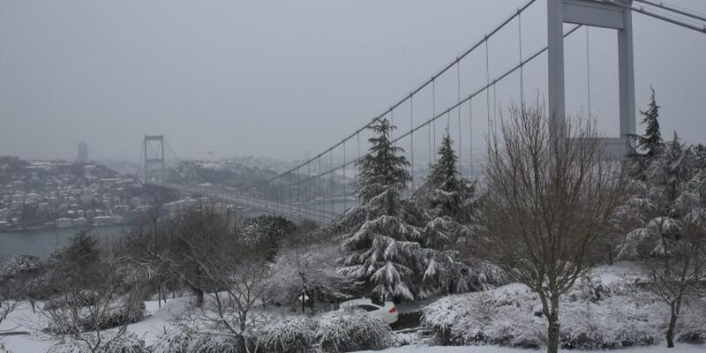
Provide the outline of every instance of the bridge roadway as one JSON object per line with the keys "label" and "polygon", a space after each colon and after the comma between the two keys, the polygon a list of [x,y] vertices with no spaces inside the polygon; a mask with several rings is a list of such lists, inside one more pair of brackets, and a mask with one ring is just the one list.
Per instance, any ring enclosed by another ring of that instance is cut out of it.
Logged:
{"label": "bridge roadway", "polygon": [[307,207],[292,203],[282,203],[248,196],[232,191],[197,186],[160,182],[154,181],[144,182],[144,184],[205,196],[229,202],[239,206],[267,213],[284,217],[291,220],[310,220],[321,225],[327,224],[339,217],[340,214],[328,211]]}

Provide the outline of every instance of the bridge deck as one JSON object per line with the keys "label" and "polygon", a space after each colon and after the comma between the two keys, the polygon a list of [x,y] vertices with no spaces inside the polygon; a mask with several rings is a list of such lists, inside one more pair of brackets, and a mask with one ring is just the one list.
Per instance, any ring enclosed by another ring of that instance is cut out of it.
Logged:
{"label": "bridge deck", "polygon": [[281,216],[293,220],[310,220],[322,225],[327,224],[339,217],[340,214],[328,211],[312,208],[290,203],[282,203],[256,198],[248,197],[238,193],[195,186],[150,181],[145,184],[206,196],[230,202],[239,206]]}

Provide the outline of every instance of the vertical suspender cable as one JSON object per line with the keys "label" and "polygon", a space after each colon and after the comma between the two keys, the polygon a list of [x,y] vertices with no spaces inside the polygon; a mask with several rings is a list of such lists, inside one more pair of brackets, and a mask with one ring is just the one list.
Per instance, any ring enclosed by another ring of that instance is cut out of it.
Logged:
{"label": "vertical suspender cable", "polygon": [[333,150],[330,150],[330,171],[331,169],[330,178],[330,188],[329,195],[331,210],[332,215],[334,212],[334,198],[331,197],[334,195],[334,175],[335,173],[333,169]]}
{"label": "vertical suspender cable", "polygon": [[523,50],[522,27],[522,11],[518,8],[518,19],[519,49],[520,71],[520,100],[521,108],[524,104],[524,79]]}
{"label": "vertical suspender cable", "polygon": [[[486,87],[490,86],[489,60],[489,55],[488,38],[486,35],[485,45],[486,61],[486,77],[487,85]],[[489,132],[491,128],[490,105],[490,99],[489,95],[490,93],[488,88],[486,88],[486,98],[487,104],[488,126],[488,130]]]}
{"label": "vertical suspender cable", "polygon": [[469,99],[469,153],[470,173],[470,177],[473,177],[474,173],[473,152],[473,122],[472,124],[473,116],[473,110],[472,99]]}
{"label": "vertical suspender cable", "polygon": [[412,187],[411,191],[414,192],[415,187],[414,176],[414,132],[413,109],[413,97],[410,93],[410,132],[411,130],[410,136],[410,140],[411,164],[410,169],[411,167]]}
{"label": "vertical suspender cable", "polygon": [[343,174],[342,187],[343,207],[345,213],[346,207],[346,197],[347,199],[346,192],[346,142],[344,139],[343,146]]}
{"label": "vertical suspender cable", "polygon": [[[394,110],[391,106],[390,111],[390,140],[393,141],[394,141],[393,135],[394,131]],[[395,142],[393,142],[393,147],[395,144]]]}
{"label": "vertical suspender cable", "polygon": [[[459,105],[458,110],[458,130],[459,128],[458,137],[458,152],[459,170],[462,176],[463,175],[462,160],[462,136],[461,113],[461,108]],[[460,91],[461,87],[460,70],[460,62],[457,58],[457,94],[458,102],[462,101],[461,100],[461,95]]]}
{"label": "vertical suspender cable", "polygon": [[[359,162],[361,157],[360,142],[360,132],[358,132],[357,135],[357,162]],[[359,176],[360,171],[357,163],[356,162],[355,169],[355,177],[354,177],[356,189],[357,191]]]}
{"label": "vertical suspender cable", "polygon": [[[434,120],[433,123],[433,149],[434,153],[433,155],[433,159],[436,160],[436,147],[437,149],[436,140],[436,120]],[[435,100],[435,78],[432,82],[432,107],[433,112],[432,117],[436,117]]]}
{"label": "vertical suspender cable", "polygon": [[586,54],[587,76],[587,96],[588,100],[587,107],[589,118],[592,118],[591,103],[591,85],[590,50],[590,41],[589,26],[585,26],[586,40]]}
{"label": "vertical suspender cable", "polygon": [[319,212],[321,215],[321,211],[325,210],[325,207],[323,195],[323,182],[324,184],[323,176],[321,173],[322,169],[321,162],[321,158],[323,157],[319,157],[318,160],[318,164],[319,184],[319,198],[320,196],[319,203]]}
{"label": "vertical suspender cable", "polygon": [[496,84],[494,80],[493,85],[493,131],[495,131],[497,126],[497,99]]}
{"label": "vertical suspender cable", "polygon": [[311,175],[311,163],[307,163],[307,172],[306,183],[305,187],[306,191],[307,208],[309,207],[311,199],[312,199],[311,186],[311,179],[310,181]]}
{"label": "vertical suspender cable", "polygon": [[427,123],[428,137],[428,162],[430,166],[432,163],[432,158],[431,131],[431,125],[428,121]]}

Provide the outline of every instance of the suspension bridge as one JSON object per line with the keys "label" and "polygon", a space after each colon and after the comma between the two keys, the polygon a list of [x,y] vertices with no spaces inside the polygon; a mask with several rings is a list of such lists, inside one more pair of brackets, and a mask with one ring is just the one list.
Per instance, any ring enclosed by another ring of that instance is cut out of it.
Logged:
{"label": "suspension bridge", "polygon": [[[525,70],[530,63],[546,58],[547,67],[548,109],[556,125],[566,121],[566,105],[564,40],[584,28],[586,39],[586,84],[588,115],[591,116],[590,28],[610,29],[617,33],[618,45],[619,136],[605,139],[604,143],[613,148],[624,149],[628,142],[627,136],[636,132],[636,114],[632,15],[639,14],[693,31],[706,34],[706,15],[683,8],[652,0],[546,0],[547,41],[546,46],[528,52],[524,43],[528,25],[523,23],[523,15],[530,9],[538,6],[538,0],[530,0],[511,13],[497,26],[479,37],[477,41],[429,78],[364,125],[310,158],[272,178],[238,189],[205,185],[187,185],[168,182],[166,177],[165,146],[176,156],[164,136],[145,136],[141,158],[141,175],[145,183],[186,193],[218,199],[249,209],[297,220],[308,219],[321,224],[331,222],[356,203],[353,191],[358,172],[356,163],[368,149],[369,127],[380,119],[387,119],[399,127],[392,135],[393,143],[404,148],[413,178],[409,189],[412,193],[420,184],[427,169],[435,160],[440,133],[447,131],[455,141],[455,149],[459,158],[461,175],[472,178],[478,175],[480,162],[473,149],[474,129],[479,119],[483,119],[488,129],[497,129],[498,109],[497,86],[502,83],[516,87],[519,102],[524,102],[526,94]],[[515,31],[515,42],[502,41],[503,46],[517,46],[515,63],[504,68],[491,67],[494,63],[489,45],[500,34]],[[462,72],[471,65],[480,65],[484,71],[480,79],[462,80]],[[440,106],[441,96],[452,103]],[[445,84],[443,93],[438,92],[441,81]]]}

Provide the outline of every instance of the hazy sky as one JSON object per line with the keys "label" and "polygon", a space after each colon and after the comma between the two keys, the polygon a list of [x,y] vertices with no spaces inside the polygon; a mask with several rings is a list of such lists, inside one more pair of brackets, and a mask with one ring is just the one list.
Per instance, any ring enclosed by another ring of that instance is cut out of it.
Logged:
{"label": "hazy sky", "polygon": [[[456,57],[526,1],[522,0],[490,1],[486,0],[428,1],[415,0],[301,1],[139,1],[32,1],[0,1],[0,155],[17,155],[27,158],[75,158],[78,141],[88,142],[91,158],[139,159],[143,134],[165,134],[179,157],[212,158],[246,155],[299,159],[308,151],[313,154],[355,130],[402,97]],[[655,86],[662,109],[662,126],[667,137],[675,128],[687,141],[706,142],[706,35],[634,14],[637,101],[640,108],[648,102],[650,84]],[[617,136],[617,44],[613,31],[590,30],[592,114],[596,115],[607,136]],[[582,29],[566,41],[568,114],[586,113],[586,35]],[[518,30],[515,24],[490,43],[491,74],[499,73],[518,61]],[[522,18],[524,54],[542,47],[546,40],[545,3],[541,0]],[[484,52],[480,52],[461,67],[462,91],[465,95],[485,80]],[[546,55],[525,70],[525,93],[542,97],[546,84]],[[456,72],[437,86],[437,111],[456,100]],[[518,77],[497,86],[497,106],[506,105],[518,99]],[[474,147],[481,147],[487,113],[474,105]],[[706,13],[706,0],[672,0],[668,2]],[[416,124],[430,116],[429,102],[415,102],[414,118]],[[399,113],[406,116],[408,129],[409,107]]]}

